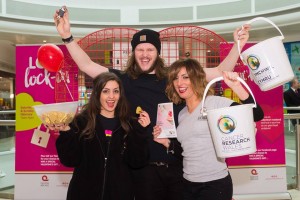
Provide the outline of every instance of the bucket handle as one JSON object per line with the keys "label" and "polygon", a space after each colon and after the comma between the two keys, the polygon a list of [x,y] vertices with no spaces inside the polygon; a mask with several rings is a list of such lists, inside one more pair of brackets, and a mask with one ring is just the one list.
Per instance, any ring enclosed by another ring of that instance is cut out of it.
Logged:
{"label": "bucket handle", "polygon": [[[201,111],[200,111],[203,116],[206,116],[207,114],[208,113],[204,112],[204,104],[207,93],[212,84],[213,84],[218,81],[224,80],[224,78],[222,77],[218,77],[214,79],[209,82],[204,91],[204,94],[202,100],[202,106]],[[255,105],[254,103],[253,108],[256,108],[257,106],[257,104],[254,96],[249,86],[248,85],[242,78],[238,77],[237,76],[237,80],[238,80],[244,85],[251,95],[253,97]]]}
{"label": "bucket handle", "polygon": [[[252,18],[254,19],[250,20],[244,24],[251,24],[251,23],[259,20],[263,20],[269,23],[275,27],[280,33],[281,34],[280,39],[283,40],[284,38],[284,37],[281,31],[276,24],[275,24],[270,20],[264,17],[255,17],[257,18]],[[240,40],[237,40],[237,46],[240,57],[240,58],[244,64],[245,64],[245,63],[241,54],[240,44]],[[242,25],[242,31],[244,27]]]}

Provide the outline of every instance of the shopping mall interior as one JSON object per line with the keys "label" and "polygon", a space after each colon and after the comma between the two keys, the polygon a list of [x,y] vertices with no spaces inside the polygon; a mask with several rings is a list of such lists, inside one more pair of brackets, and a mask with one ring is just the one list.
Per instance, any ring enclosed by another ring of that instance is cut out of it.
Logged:
{"label": "shopping mall interior", "polygon": [[[292,64],[294,75],[300,79],[300,56],[299,52],[296,47],[300,46],[300,0],[191,0],[187,1],[177,0],[154,0],[150,1],[126,0],[112,0],[108,1],[90,0],[81,1],[75,0],[58,1],[48,0],[0,0],[0,124],[0,199],[14,199],[17,184],[15,177],[15,156],[18,151],[16,133],[21,130],[16,129],[18,111],[17,86],[20,80],[16,78],[21,61],[21,54],[16,50],[21,47],[41,46],[49,43],[64,46],[55,26],[53,16],[56,11],[64,5],[66,5],[70,14],[71,30],[73,37],[95,62],[105,66],[123,70],[131,51],[129,46],[132,35],[137,31],[143,29],[153,29],[160,33],[162,44],[162,56],[168,66],[177,59],[188,58],[194,58],[207,67],[216,67],[224,57],[222,47],[227,48],[233,41],[233,31],[248,22],[252,23],[248,43],[258,43],[267,39],[281,35],[286,48],[291,46],[291,52],[298,52]],[[243,199],[254,200],[291,199],[300,200],[300,159],[299,154],[300,128],[292,125],[291,120],[300,118],[299,114],[288,114],[286,106],[283,100],[283,91],[289,87],[288,82],[281,83],[282,92],[276,96],[282,99],[282,120],[285,163],[276,163],[243,167],[243,170],[247,168],[268,169],[269,167],[276,171],[277,167],[284,169],[286,192],[282,191],[278,193],[269,191],[265,194],[247,193],[241,188],[242,194],[236,194],[235,200]],[[91,79],[79,71],[77,77],[85,77],[85,82],[79,84],[87,90],[91,88]],[[20,170],[19,174],[40,174],[49,173],[49,171],[27,172]],[[219,95],[227,92],[220,91],[220,87],[215,89]],[[273,181],[277,175],[271,175]],[[60,102],[66,99],[55,99]],[[241,65],[240,59],[236,64]],[[88,98],[88,91],[84,97]],[[69,66],[71,62],[66,62]]]}

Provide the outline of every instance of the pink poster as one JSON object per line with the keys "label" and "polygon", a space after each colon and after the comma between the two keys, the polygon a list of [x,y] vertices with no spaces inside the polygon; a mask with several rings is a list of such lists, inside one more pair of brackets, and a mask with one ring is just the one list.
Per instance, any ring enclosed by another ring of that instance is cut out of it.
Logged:
{"label": "pink poster", "polygon": [[[38,50],[41,45],[32,45],[28,46],[17,46],[16,49],[16,145],[15,168],[16,174],[15,193],[15,197],[19,199],[55,199],[51,194],[55,189],[46,194],[42,193],[39,195],[46,195],[47,197],[40,196],[33,192],[31,197],[28,191],[32,191],[36,190],[40,187],[50,186],[52,181],[47,173],[54,174],[71,173],[72,169],[63,166],[59,161],[56,150],[55,143],[57,134],[46,129],[39,118],[36,114],[32,106],[36,105],[75,101],[78,100],[78,69],[72,61],[64,45],[58,45],[64,54],[64,65],[60,73],[50,72],[43,68],[39,63],[37,59],[37,54]],[[57,185],[64,188],[64,194],[68,185],[66,180],[58,180]],[[29,180],[33,181],[36,177],[38,179],[37,184],[28,184]],[[66,197],[61,195],[58,199],[63,199]]]}
{"label": "pink poster", "polygon": [[[274,89],[267,91],[261,91],[259,87],[255,82],[250,79],[249,70],[248,66],[243,65],[240,60],[234,71],[238,72],[239,76],[244,79],[251,89],[257,102],[259,103],[263,110],[265,115],[264,119],[256,123],[257,129],[256,139],[257,145],[257,152],[250,155],[227,159],[227,162],[230,167],[239,166],[249,166],[277,165],[285,166],[284,130],[283,105],[283,87],[278,87]],[[234,94],[231,93],[229,88],[224,84],[222,85],[224,96],[234,99]],[[221,49],[228,49],[228,47],[223,45],[228,45],[232,46],[232,44],[221,44]],[[245,49],[253,45],[247,43]],[[226,53],[225,51],[221,51],[221,53]],[[225,57],[222,54],[221,57]]]}
{"label": "pink poster", "polygon": [[[261,91],[258,85],[250,78],[248,66],[243,65],[239,59],[234,71],[238,72],[239,76],[248,84],[252,91],[256,100],[260,105],[264,112],[264,119],[256,123],[257,130],[256,137],[256,143],[257,151],[254,153],[249,155],[226,159],[229,168],[234,181],[234,194],[247,194],[281,192],[286,192],[286,182],[285,159],[284,128],[283,103],[283,87],[278,87],[268,91]],[[238,97],[222,82],[220,85],[223,95],[234,100],[239,101]],[[221,44],[220,47],[222,49],[220,57],[223,58],[227,55],[233,44]],[[245,50],[255,44],[246,44]],[[272,185],[272,188],[267,186]]]}

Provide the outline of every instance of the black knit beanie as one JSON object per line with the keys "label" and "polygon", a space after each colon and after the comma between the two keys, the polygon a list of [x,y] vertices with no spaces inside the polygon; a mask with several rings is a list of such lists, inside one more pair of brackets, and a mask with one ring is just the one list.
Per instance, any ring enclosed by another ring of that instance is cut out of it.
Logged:
{"label": "black knit beanie", "polygon": [[132,51],[134,51],[137,45],[141,43],[150,43],[155,46],[159,54],[160,54],[161,48],[161,42],[159,37],[160,37],[159,33],[153,30],[148,29],[144,29],[134,34],[132,39],[131,42],[132,47]]}

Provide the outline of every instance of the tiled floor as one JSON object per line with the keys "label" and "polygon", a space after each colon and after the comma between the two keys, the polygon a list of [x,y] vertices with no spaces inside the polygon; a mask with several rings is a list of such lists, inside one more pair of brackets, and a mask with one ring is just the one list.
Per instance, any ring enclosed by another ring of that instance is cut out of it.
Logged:
{"label": "tiled floor", "polygon": [[291,190],[289,190],[289,194],[290,193],[293,200],[300,200],[300,191],[295,189]]}
{"label": "tiled floor", "polygon": [[[286,157],[287,181],[288,189],[294,189],[296,186],[296,181],[295,177],[297,173],[296,172],[296,138],[294,128],[290,127],[288,127],[288,123],[289,124],[287,120],[285,120],[285,141]],[[300,200],[300,198],[298,195],[298,199]]]}
{"label": "tiled floor", "polygon": [[7,188],[9,189],[1,190],[0,193],[0,200],[7,199],[13,199],[14,195],[14,188]]}
{"label": "tiled floor", "polygon": [[[290,193],[292,200],[300,200],[300,191],[295,189],[290,190],[288,192]],[[0,200],[9,200],[7,199],[13,200],[13,197],[10,197],[14,195],[2,196],[0,195]],[[11,188],[8,192],[9,193],[13,192],[12,191]],[[251,200],[257,200],[255,199],[248,199]],[[4,197],[6,198],[1,198]],[[0,193],[1,195],[1,191]]]}

